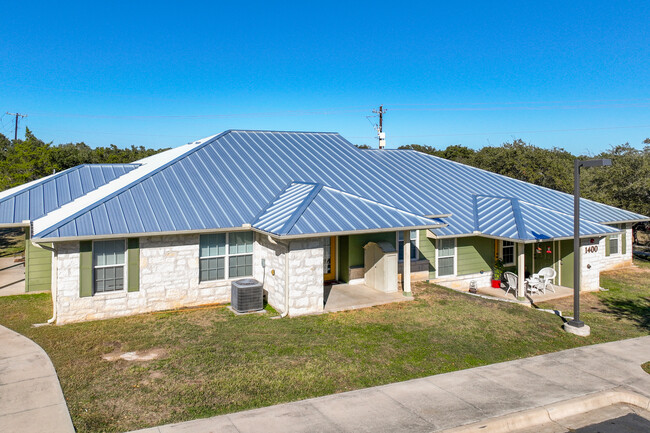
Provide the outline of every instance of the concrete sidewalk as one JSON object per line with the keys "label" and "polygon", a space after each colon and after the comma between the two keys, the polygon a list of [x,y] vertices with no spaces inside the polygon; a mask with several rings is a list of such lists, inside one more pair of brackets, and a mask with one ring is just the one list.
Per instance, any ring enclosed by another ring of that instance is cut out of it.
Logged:
{"label": "concrete sidewalk", "polygon": [[650,336],[562,351],[550,354],[377,387],[204,419],[140,430],[141,433],[273,432],[431,432],[473,423],[478,421],[548,405],[606,390],[626,389],[650,398],[650,377],[639,365],[650,360]]}
{"label": "concrete sidewalk", "polygon": [[15,262],[14,257],[0,257],[0,296],[7,296],[25,294],[25,266],[24,262]]}
{"label": "concrete sidewalk", "polygon": [[49,358],[42,348],[32,341],[25,337],[0,325],[0,432],[5,433],[13,432],[30,433],[42,432],[57,433],[70,433],[74,430],[64,397],[54,368]]}

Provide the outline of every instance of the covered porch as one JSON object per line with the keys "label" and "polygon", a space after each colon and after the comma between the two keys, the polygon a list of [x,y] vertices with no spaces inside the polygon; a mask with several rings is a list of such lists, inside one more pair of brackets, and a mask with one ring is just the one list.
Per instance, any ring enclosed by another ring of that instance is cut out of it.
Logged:
{"label": "covered porch", "polygon": [[[532,294],[526,291],[522,301],[527,301],[533,304],[549,301],[555,299],[567,297],[573,295],[573,289],[568,287],[557,285],[553,285],[554,292],[549,290],[545,291],[545,293],[536,293]],[[478,294],[506,300],[518,300],[516,292],[511,290],[506,294],[506,288],[478,287],[477,292]]]}
{"label": "covered porch", "polygon": [[324,287],[324,312],[333,312],[365,308],[380,305],[392,303],[409,301],[415,299],[411,296],[404,296],[402,291],[388,293],[377,290],[362,284],[329,284]]}

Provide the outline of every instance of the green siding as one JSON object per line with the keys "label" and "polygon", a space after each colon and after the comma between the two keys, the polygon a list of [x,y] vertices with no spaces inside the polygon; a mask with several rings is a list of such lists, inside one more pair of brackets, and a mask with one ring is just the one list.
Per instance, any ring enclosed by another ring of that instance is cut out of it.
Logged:
{"label": "green siding", "polygon": [[494,261],[494,240],[487,238],[472,236],[474,237],[463,237],[457,238],[457,275],[462,275],[473,274],[481,272],[490,272]]}
{"label": "green siding", "polygon": [[343,236],[339,237],[339,279],[344,282],[349,282],[349,267],[364,266],[364,251],[363,246],[370,242],[388,242],[395,247],[396,236],[396,232],[385,232],[383,233],[375,233],[356,235]]}
{"label": "green siding", "polygon": [[128,263],[128,275],[127,277],[128,291],[131,292],[139,291],[139,281],[140,261],[139,238],[128,238],[128,251],[127,255]]}
{"label": "green siding", "polygon": [[420,259],[425,259],[429,261],[429,279],[436,279],[435,256],[435,240],[430,238],[426,236],[427,230],[419,230],[419,247]]}
{"label": "green siding", "polygon": [[92,296],[93,292],[93,274],[92,251],[92,241],[80,241],[80,257],[79,261],[80,267],[80,297],[85,297]]}
{"label": "green siding", "polygon": [[[52,260],[52,252],[36,247],[30,243],[30,230],[26,227],[25,232],[26,243],[25,241],[25,292],[47,291],[51,290]],[[43,244],[46,246],[51,246],[51,244]]]}
{"label": "green siding", "polygon": [[396,236],[395,232],[386,232],[382,233],[375,233],[359,235],[349,235],[349,266],[363,266],[364,262],[364,251],[363,247],[369,242],[388,242],[395,247]]}
{"label": "green siding", "polygon": [[573,239],[560,241],[561,263],[561,272],[560,285],[566,287],[573,288],[573,267],[574,263],[573,244]]}
{"label": "green siding", "polygon": [[338,239],[338,248],[339,280],[345,282],[349,282],[349,236],[340,236]]}

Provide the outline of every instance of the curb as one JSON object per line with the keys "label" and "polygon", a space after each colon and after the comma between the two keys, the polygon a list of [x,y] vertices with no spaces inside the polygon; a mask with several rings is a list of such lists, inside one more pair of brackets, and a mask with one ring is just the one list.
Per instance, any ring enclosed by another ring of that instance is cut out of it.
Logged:
{"label": "curb", "polygon": [[650,399],[641,395],[622,388],[618,388],[555,403],[541,407],[511,414],[442,431],[444,433],[492,433],[513,431],[532,427],[591,411],[616,404],[630,404],[650,411]]}

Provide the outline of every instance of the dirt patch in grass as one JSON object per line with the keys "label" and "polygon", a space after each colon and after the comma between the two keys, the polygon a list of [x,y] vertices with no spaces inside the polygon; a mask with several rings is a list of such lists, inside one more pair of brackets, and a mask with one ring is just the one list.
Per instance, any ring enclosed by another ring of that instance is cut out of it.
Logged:
{"label": "dirt patch in grass", "polygon": [[[150,314],[94,322],[32,328],[31,323],[42,323],[51,316],[50,294],[28,295],[0,298],[0,323],[28,336],[44,348],[54,362],[77,432],[125,431],[216,415],[400,381],[596,343],[646,335],[650,332],[643,322],[643,303],[650,295],[647,282],[639,283],[635,271],[622,270],[612,278],[604,278],[602,284],[611,291],[588,295],[596,298],[586,301],[598,310],[584,310],[583,319],[592,327],[592,335],[584,338],[564,333],[560,317],[517,305],[481,299],[429,284],[414,284],[415,301],[339,313],[273,320],[273,314],[235,315],[224,306]],[[105,354],[147,354],[157,351],[161,356],[144,361],[103,360]],[[635,306],[616,310],[617,305]]]}
{"label": "dirt patch in grass", "polygon": [[145,362],[155,360],[163,357],[166,353],[166,349],[156,348],[151,349],[129,352],[125,352],[118,350],[102,355],[102,359],[109,361],[116,361],[121,360],[128,361]]}

